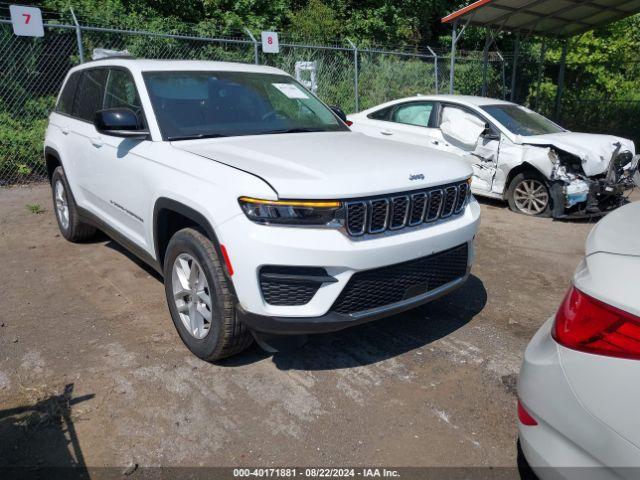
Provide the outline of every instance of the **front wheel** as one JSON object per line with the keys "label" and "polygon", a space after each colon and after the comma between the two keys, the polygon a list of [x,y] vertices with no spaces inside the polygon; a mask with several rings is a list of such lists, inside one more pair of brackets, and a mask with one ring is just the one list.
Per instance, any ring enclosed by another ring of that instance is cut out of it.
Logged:
{"label": "front wheel", "polygon": [[237,320],[235,310],[235,299],[229,288],[218,253],[209,239],[197,230],[187,228],[177,232],[171,239],[167,248],[164,263],[165,293],[173,322],[181,338],[190,351],[203,360],[214,361],[240,352],[252,344],[253,338],[245,325]]}
{"label": "front wheel", "polygon": [[510,209],[515,212],[527,215],[546,217],[550,216],[551,208],[551,200],[550,191],[546,181],[538,174],[531,172],[523,172],[515,176],[511,182],[508,190],[507,197]]}

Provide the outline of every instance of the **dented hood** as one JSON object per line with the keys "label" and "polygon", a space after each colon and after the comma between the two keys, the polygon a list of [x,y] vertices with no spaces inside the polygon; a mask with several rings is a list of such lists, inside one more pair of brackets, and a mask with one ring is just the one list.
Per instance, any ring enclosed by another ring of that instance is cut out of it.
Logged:
{"label": "dented hood", "polygon": [[280,198],[304,198],[311,199],[334,198],[351,198],[418,189],[465,179],[471,175],[471,168],[457,156],[436,150],[373,138],[354,132],[318,132],[247,136],[172,142],[173,147],[213,160],[250,173],[263,179],[275,190]]}
{"label": "dented hood", "polygon": [[608,135],[573,132],[566,131],[558,133],[538,135],[534,136],[519,136],[521,143],[526,144],[542,146],[552,146],[558,149],[579,157],[582,161],[582,165],[584,172],[587,176],[591,176],[606,173],[613,153],[616,148],[615,144],[619,141],[622,145],[621,151],[629,150],[635,155],[635,148],[632,141],[624,138]]}
{"label": "dented hood", "polygon": [[586,242],[586,256],[590,255],[594,253],[601,252],[612,253],[621,255],[640,256],[640,202],[634,202],[615,210],[602,219],[598,223],[592,230]]}

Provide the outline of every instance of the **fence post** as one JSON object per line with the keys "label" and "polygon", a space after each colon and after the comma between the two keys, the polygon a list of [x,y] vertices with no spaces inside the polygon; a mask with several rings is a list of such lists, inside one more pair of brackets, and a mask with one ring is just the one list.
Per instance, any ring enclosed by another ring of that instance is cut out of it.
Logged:
{"label": "fence post", "polygon": [[427,45],[427,49],[429,50],[432,55],[434,59],[434,73],[435,93],[437,94],[439,93],[439,89],[438,70],[438,57],[434,50],[431,47]]}
{"label": "fence post", "polygon": [[346,39],[350,46],[353,50],[354,54],[354,84],[355,106],[355,113],[359,112],[359,52],[357,46],[348,38]]}
{"label": "fence post", "polygon": [[253,43],[254,47],[254,62],[257,66],[259,63],[259,51],[257,39],[254,36],[249,29],[245,27],[244,30],[250,38]]}
{"label": "fence post", "polygon": [[81,28],[77,20],[76,16],[72,7],[69,7],[72,15],[75,26],[77,46],[78,50],[80,63],[84,63],[84,55],[82,39]]}

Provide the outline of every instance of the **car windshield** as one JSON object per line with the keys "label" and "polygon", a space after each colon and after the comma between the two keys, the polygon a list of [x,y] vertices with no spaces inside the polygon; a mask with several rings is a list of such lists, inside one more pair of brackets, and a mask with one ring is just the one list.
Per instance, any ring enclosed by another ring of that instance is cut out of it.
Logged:
{"label": "car windshield", "polygon": [[182,140],[198,138],[318,131],[348,131],[347,127],[334,115],[332,111],[308,91],[289,76],[257,73],[208,71],[159,71],[143,73],[144,78],[158,123],[165,140]]}
{"label": "car windshield", "polygon": [[517,105],[489,105],[481,108],[484,110],[511,132],[518,135],[529,136],[562,132],[566,131],[545,117],[524,107]]}

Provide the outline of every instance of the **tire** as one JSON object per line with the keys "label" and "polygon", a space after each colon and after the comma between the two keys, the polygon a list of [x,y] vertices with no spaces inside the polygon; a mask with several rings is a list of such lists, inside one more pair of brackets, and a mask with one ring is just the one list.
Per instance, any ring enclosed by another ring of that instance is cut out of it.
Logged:
{"label": "tire", "polygon": [[[526,171],[516,175],[512,180],[507,191],[507,198],[510,209],[514,212],[530,216],[547,217],[551,215],[552,200],[548,183],[540,174],[530,171]],[[542,205],[542,201],[547,202]]]}
{"label": "tire", "polygon": [[97,230],[92,226],[81,221],[78,211],[77,206],[62,167],[58,166],[54,171],[51,180],[53,206],[60,232],[66,240],[73,242],[80,242],[85,241],[93,237]]}
{"label": "tire", "polygon": [[200,232],[191,228],[185,228],[174,234],[170,241],[166,251],[164,262],[165,294],[173,322],[181,338],[189,350],[198,357],[206,361],[218,360],[239,353],[252,344],[253,338],[247,327],[237,319],[235,311],[236,299],[229,287],[220,258],[212,242]]}

